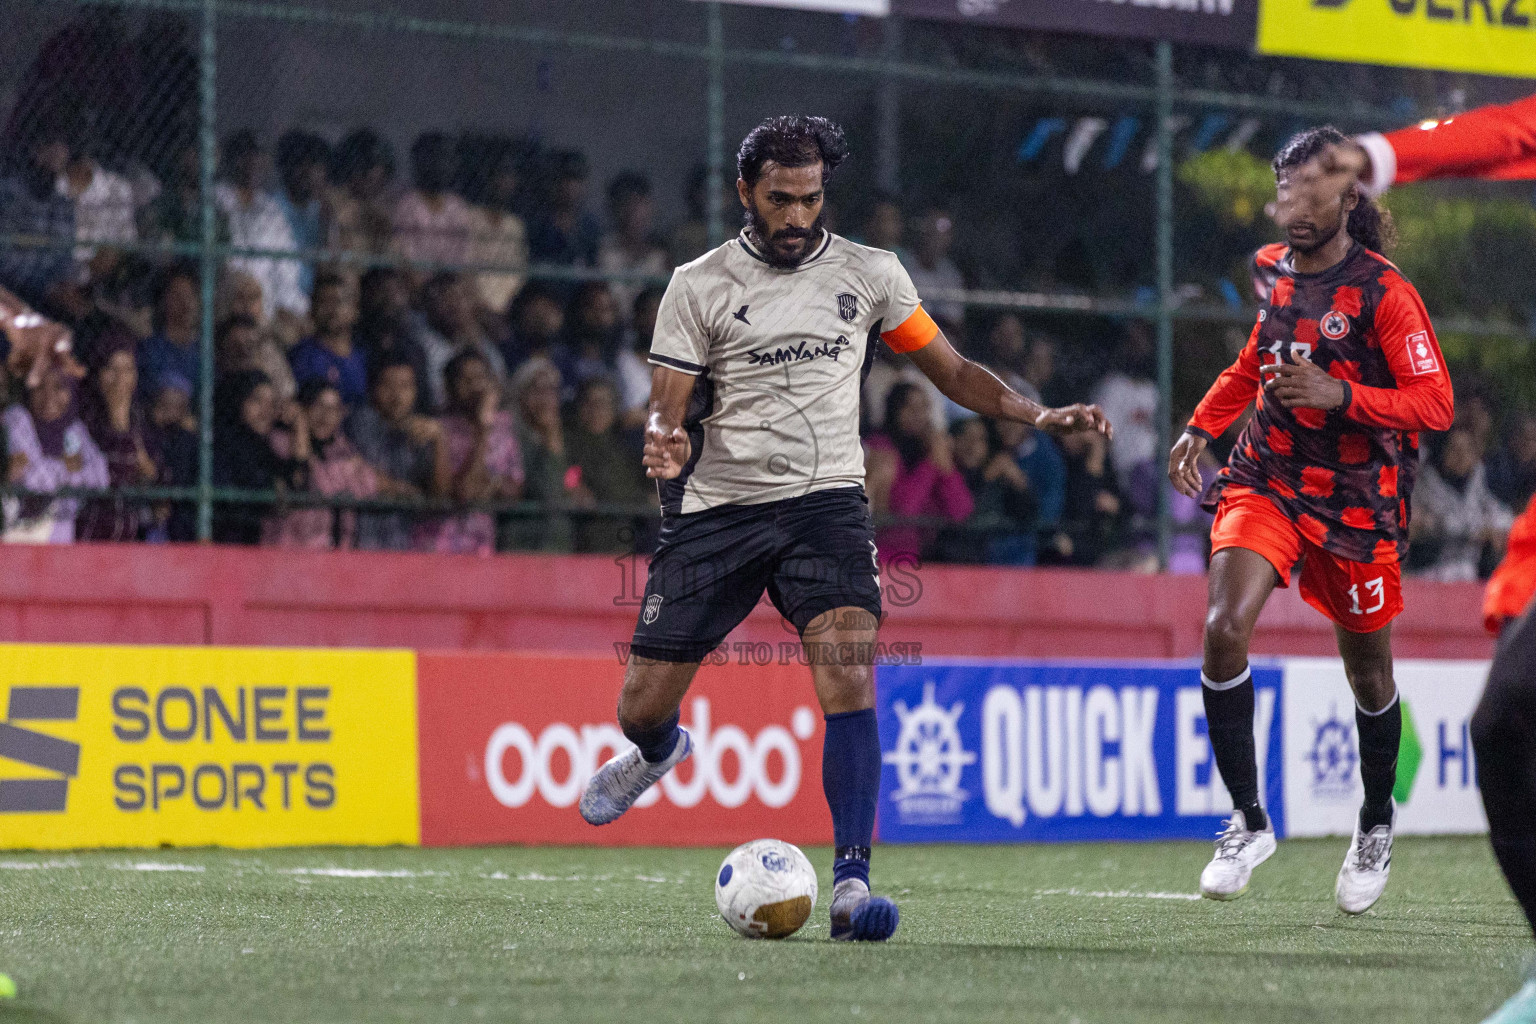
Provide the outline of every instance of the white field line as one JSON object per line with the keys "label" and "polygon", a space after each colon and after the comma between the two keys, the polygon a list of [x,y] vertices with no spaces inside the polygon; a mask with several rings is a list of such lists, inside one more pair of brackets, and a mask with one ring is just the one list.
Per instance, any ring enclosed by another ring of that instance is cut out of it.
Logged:
{"label": "white field line", "polygon": [[160,862],[138,862],[108,865],[111,869],[115,870],[145,872],[170,872],[203,873],[207,870],[205,866]]}
{"label": "white field line", "polygon": [[412,871],[404,869],[381,870],[377,869],[359,869],[332,867],[299,867],[301,868],[277,869],[274,873],[279,874],[313,876],[356,879],[403,878],[430,878],[449,877],[449,873],[429,871]]}
{"label": "white field line", "polygon": [[1199,901],[1202,897],[1198,894],[1152,891],[1154,892],[1141,892],[1128,890],[1110,891],[1092,891],[1075,888],[1036,890],[1034,895],[1039,897],[1050,896],[1070,896],[1103,899],[1139,899],[1156,900]]}

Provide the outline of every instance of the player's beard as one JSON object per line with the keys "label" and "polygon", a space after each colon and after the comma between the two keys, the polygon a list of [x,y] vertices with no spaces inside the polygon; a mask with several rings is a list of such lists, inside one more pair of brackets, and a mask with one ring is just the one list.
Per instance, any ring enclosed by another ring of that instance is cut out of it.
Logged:
{"label": "player's beard", "polygon": [[[754,200],[746,210],[747,226],[765,260],[772,266],[787,269],[798,266],[813,252],[814,247],[809,243],[820,237],[824,229],[824,211],[820,213],[814,223],[807,229],[784,228],[770,237],[769,226],[760,213]],[[794,238],[805,238],[808,244],[795,257],[786,257],[777,248],[773,242],[788,240]]]}
{"label": "player's beard", "polygon": [[1287,241],[1292,251],[1308,256],[1320,250],[1332,241],[1346,226],[1347,218],[1342,218],[1325,234],[1314,234],[1314,241],[1305,245],[1298,244],[1288,236]]}

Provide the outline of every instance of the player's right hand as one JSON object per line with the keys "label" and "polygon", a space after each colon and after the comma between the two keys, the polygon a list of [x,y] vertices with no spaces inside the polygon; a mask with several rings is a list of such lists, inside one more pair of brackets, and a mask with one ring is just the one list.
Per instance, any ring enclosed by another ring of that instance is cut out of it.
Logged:
{"label": "player's right hand", "polygon": [[646,429],[642,460],[647,477],[658,479],[674,479],[680,474],[691,456],[691,444],[685,431],[679,426],[668,432],[653,422]]}
{"label": "player's right hand", "polygon": [[1170,480],[1177,491],[1189,498],[1198,499],[1203,491],[1203,482],[1198,463],[1207,446],[1205,438],[1186,431],[1180,438],[1171,452],[1168,473]]}

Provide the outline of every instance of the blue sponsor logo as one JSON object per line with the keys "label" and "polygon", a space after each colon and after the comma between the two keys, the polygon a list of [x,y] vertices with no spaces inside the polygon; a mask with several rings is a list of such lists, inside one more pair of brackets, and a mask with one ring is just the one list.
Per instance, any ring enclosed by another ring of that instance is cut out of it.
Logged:
{"label": "blue sponsor logo", "polygon": [[1359,760],[1354,733],[1353,722],[1339,718],[1336,709],[1331,708],[1328,720],[1313,723],[1313,741],[1305,756],[1312,767],[1311,784],[1312,795],[1317,798],[1332,800],[1349,800],[1355,797],[1355,771]]}
{"label": "blue sponsor logo", "polygon": [[[1198,667],[1182,664],[936,663],[930,660],[919,666],[882,666],[877,670],[878,712],[884,749],[879,834],[885,842],[985,841],[1209,839],[1232,806],[1214,763],[1207,734]],[[1284,833],[1280,707],[1281,671],[1271,666],[1254,669],[1257,700],[1255,731],[1266,805],[1279,832]]]}

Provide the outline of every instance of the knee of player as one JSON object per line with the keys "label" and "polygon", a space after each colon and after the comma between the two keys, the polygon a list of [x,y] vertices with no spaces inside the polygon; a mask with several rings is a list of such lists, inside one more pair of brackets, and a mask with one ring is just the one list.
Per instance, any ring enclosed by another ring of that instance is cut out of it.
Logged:
{"label": "knee of player", "polygon": [[1396,693],[1396,686],[1390,663],[1386,663],[1379,666],[1356,667],[1352,668],[1346,665],[1346,675],[1356,698],[1357,705],[1367,712],[1373,714],[1388,708]]}
{"label": "knee of player", "polygon": [[1246,623],[1228,608],[1218,605],[1210,608],[1205,621],[1205,642],[1207,649],[1222,654],[1246,658],[1249,636],[1249,629]]}

